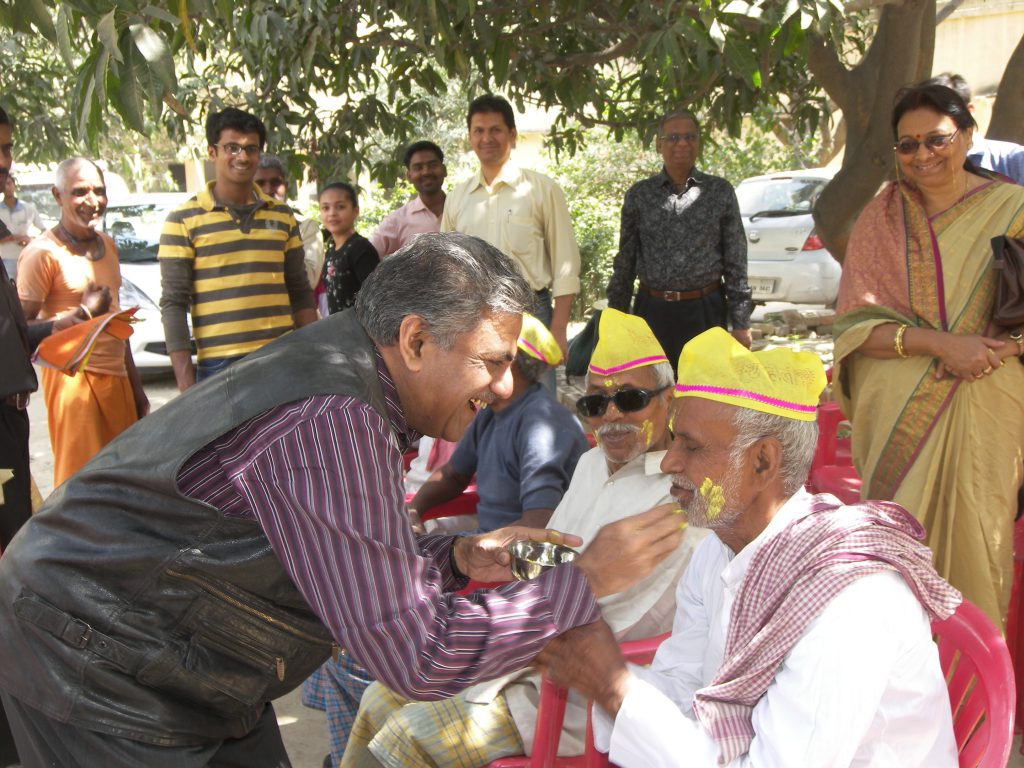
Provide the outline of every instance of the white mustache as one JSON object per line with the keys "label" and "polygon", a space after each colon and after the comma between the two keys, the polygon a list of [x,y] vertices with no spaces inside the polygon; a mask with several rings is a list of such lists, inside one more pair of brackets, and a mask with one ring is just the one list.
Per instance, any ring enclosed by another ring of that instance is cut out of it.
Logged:
{"label": "white mustache", "polygon": [[697,486],[681,475],[672,475],[672,483],[674,486],[682,488],[686,490],[693,491],[697,491]]}
{"label": "white mustache", "polygon": [[640,428],[634,425],[622,424],[605,424],[598,428],[597,435],[600,436],[611,434],[636,433],[640,431]]}

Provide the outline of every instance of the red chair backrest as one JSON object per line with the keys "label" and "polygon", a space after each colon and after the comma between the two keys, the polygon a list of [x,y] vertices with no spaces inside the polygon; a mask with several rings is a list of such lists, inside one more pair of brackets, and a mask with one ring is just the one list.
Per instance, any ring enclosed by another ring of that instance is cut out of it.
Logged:
{"label": "red chair backrest", "polygon": [[[557,755],[568,694],[568,690],[558,686],[547,678],[543,677],[532,752],[530,756],[518,756],[502,758],[491,762],[486,768],[599,768],[611,766],[606,755],[597,751],[593,745],[589,706],[587,723],[586,750],[584,755],[572,757],[558,757]],[[660,644],[670,635],[666,633],[658,636],[622,643],[620,647],[626,659],[636,664],[650,664]]]}
{"label": "red chair backrest", "polygon": [[950,618],[932,623],[932,631],[937,643],[941,667],[947,682],[960,768],[1005,768],[1012,747],[1016,697],[1012,666],[1008,651],[1000,631],[979,608],[965,600]]}

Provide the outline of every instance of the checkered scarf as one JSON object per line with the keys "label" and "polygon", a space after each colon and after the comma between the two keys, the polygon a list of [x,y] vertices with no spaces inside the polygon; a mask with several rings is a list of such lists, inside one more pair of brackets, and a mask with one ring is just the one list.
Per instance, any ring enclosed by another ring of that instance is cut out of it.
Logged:
{"label": "checkered scarf", "polygon": [[746,753],[754,736],[750,713],[773,680],[780,664],[808,627],[842,589],[863,576],[889,569],[901,574],[929,615],[941,620],[953,613],[963,597],[934,571],[931,552],[922,542],[926,534],[922,526],[900,506],[887,502],[868,502],[842,507],[833,496],[815,496],[808,511],[767,542],[754,554],[732,607],[723,663],[710,685],[696,692],[693,704],[694,713],[719,745],[721,766]]}

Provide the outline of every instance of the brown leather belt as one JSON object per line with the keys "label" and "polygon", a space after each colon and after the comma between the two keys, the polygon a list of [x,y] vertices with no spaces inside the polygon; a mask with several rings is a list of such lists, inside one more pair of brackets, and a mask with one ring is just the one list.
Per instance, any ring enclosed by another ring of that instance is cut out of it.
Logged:
{"label": "brown leather belt", "polygon": [[717,291],[721,288],[721,280],[720,278],[713,282],[699,289],[684,291],[661,291],[649,288],[642,283],[640,285],[640,290],[645,292],[655,298],[667,301],[673,301],[692,300],[701,298]]}
{"label": "brown leather belt", "polygon": [[31,393],[26,392],[22,393],[18,393],[6,396],[0,402],[9,407],[19,410],[25,410],[28,405],[30,394]]}

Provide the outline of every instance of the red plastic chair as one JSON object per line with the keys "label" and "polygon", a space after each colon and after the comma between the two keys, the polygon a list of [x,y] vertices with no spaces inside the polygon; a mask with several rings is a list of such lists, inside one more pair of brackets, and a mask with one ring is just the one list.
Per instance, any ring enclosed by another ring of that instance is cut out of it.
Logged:
{"label": "red plastic chair", "polygon": [[1012,747],[1016,696],[1012,667],[1008,650],[999,630],[980,609],[965,600],[950,618],[932,623],[932,631],[938,645],[940,663],[947,682],[953,719],[953,726],[961,768],[1005,768]]}
{"label": "red plastic chair", "polygon": [[861,480],[852,462],[849,437],[839,437],[839,428],[845,419],[836,402],[827,402],[819,405],[817,418],[819,429],[819,437],[807,484],[812,493],[831,493],[847,504],[856,503],[860,498]]}
{"label": "red plastic chair", "polygon": [[[583,755],[568,757],[557,757],[568,693],[567,689],[560,687],[547,678],[543,678],[532,753],[528,756],[511,756],[492,761],[486,768],[607,768],[611,765],[606,754],[597,751],[593,744],[589,707],[586,738],[586,750]],[[660,644],[670,635],[666,633],[658,636],[622,643],[620,647],[626,659],[636,664],[650,664]]]}
{"label": "red plastic chair", "polygon": [[1018,733],[1024,730],[1024,582],[1024,529],[1024,516],[1014,524],[1014,564],[1011,596],[1007,622],[1006,639],[1013,665],[1017,694],[1017,717],[1015,729]]}

